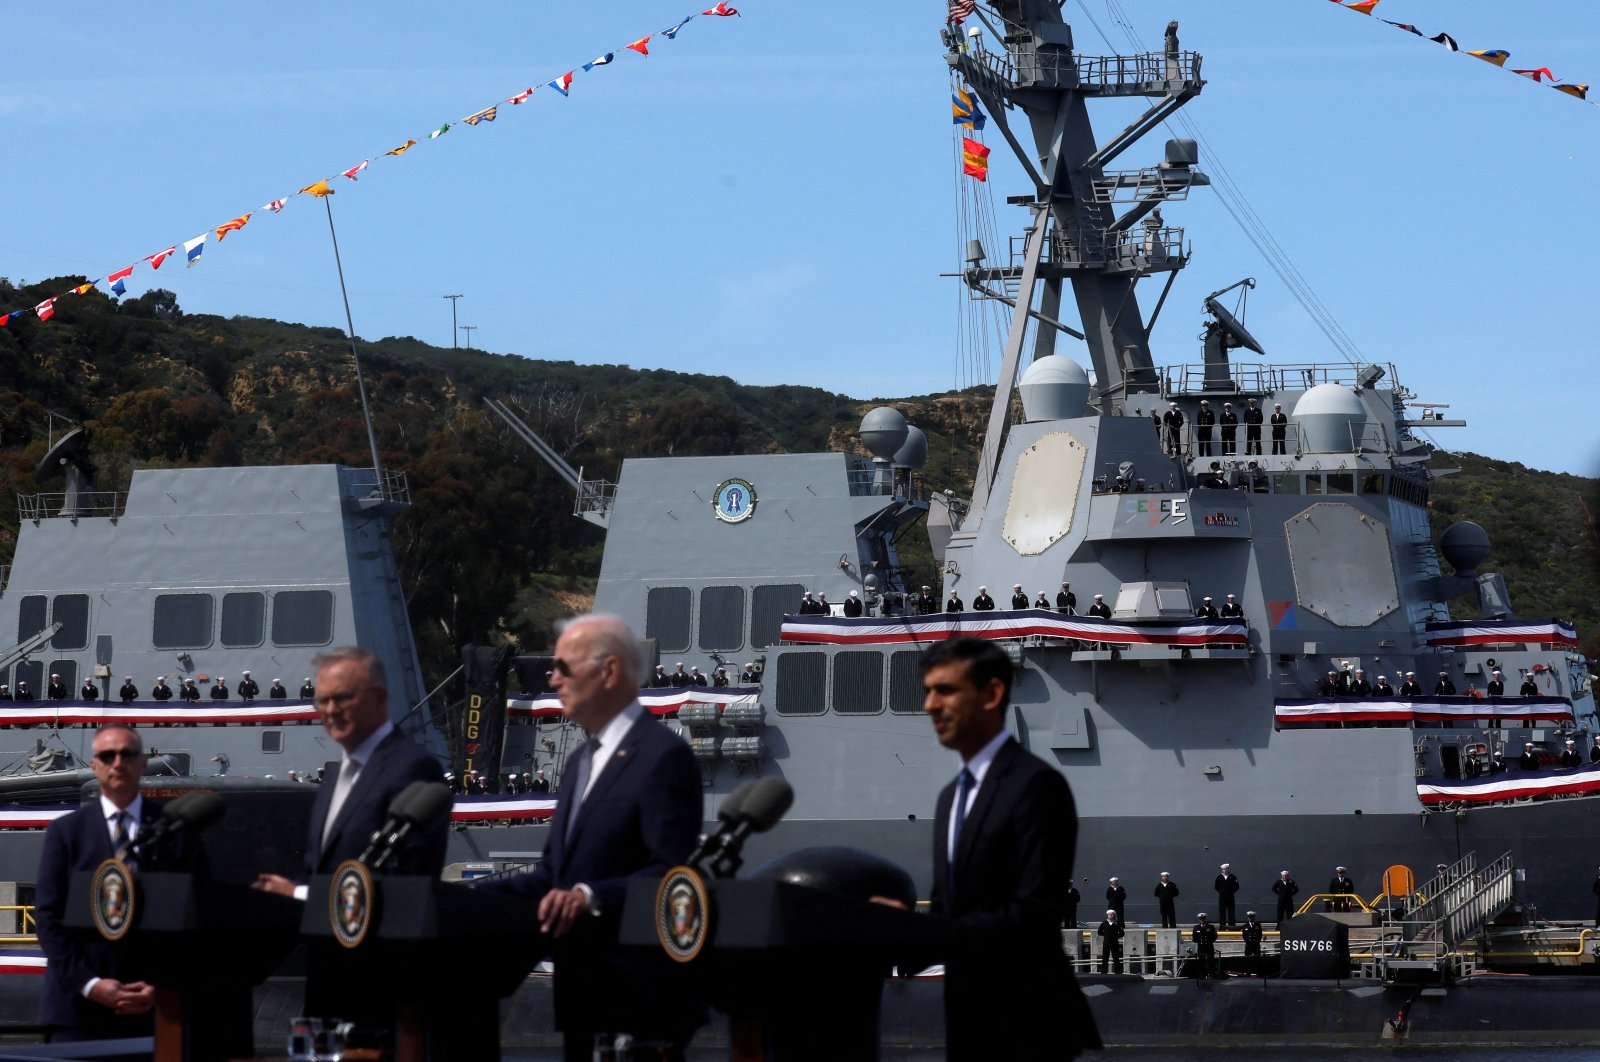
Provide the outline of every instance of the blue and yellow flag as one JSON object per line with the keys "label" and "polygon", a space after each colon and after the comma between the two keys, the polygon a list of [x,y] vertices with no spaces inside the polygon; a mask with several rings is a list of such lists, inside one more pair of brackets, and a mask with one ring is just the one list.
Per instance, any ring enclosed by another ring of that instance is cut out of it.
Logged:
{"label": "blue and yellow flag", "polygon": [[953,124],[969,127],[975,131],[982,130],[986,124],[987,118],[979,109],[970,91],[965,88],[958,88],[953,95]]}
{"label": "blue and yellow flag", "polygon": [[1489,49],[1485,50],[1469,51],[1467,54],[1481,59],[1498,67],[1503,67],[1510,56],[1509,52],[1503,49]]}

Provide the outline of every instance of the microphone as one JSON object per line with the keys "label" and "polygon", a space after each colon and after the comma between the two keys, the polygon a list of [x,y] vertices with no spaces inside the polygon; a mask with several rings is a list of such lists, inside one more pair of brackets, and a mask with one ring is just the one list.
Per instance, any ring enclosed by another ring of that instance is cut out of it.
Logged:
{"label": "microphone", "polygon": [[373,870],[380,870],[400,848],[405,840],[415,831],[427,832],[442,825],[449,815],[452,804],[452,796],[448,787],[442,782],[417,781],[404,788],[390,804],[385,823],[374,833],[358,860]]}
{"label": "microphone", "polygon": [[130,853],[141,858],[152,856],[170,842],[172,838],[182,833],[198,833],[209,828],[223,817],[227,809],[226,804],[222,797],[214,793],[197,791],[179,797],[163,806],[160,818],[140,830],[137,836],[128,846]]}
{"label": "microphone", "polygon": [[718,810],[718,817],[721,824],[716,830],[702,835],[696,848],[686,861],[689,866],[698,868],[705,858],[725,844],[727,834],[741,821],[743,807],[759,782],[752,780],[742,784],[726,797]]}
{"label": "microphone", "polygon": [[715,877],[732,877],[742,864],[742,846],[750,834],[764,832],[772,828],[792,806],[794,795],[793,787],[782,778],[770,777],[756,782],[740,808],[739,820],[729,829],[718,831],[719,845],[709,856],[710,870]]}

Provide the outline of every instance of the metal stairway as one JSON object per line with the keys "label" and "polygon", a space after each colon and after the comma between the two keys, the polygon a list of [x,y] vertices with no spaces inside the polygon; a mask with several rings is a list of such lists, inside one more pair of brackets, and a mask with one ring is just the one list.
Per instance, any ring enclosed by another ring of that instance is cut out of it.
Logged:
{"label": "metal stairway", "polygon": [[1442,983],[1471,972],[1470,961],[1459,953],[1459,944],[1475,936],[1513,903],[1514,869],[1509,851],[1480,869],[1476,853],[1470,853],[1435,877],[1423,883],[1412,896],[1403,899],[1411,905],[1403,910],[1391,909],[1386,926],[1401,930],[1390,955],[1382,961],[1382,978],[1387,983]]}

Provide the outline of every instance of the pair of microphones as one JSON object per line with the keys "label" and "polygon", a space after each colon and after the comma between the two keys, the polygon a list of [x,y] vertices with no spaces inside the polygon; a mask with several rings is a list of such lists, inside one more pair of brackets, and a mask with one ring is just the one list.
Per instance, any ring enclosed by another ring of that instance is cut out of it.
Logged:
{"label": "pair of microphones", "polygon": [[747,782],[734,790],[723,802],[718,811],[719,827],[703,836],[688,860],[688,865],[697,869],[705,869],[716,878],[732,877],[742,864],[742,847],[750,835],[770,830],[792,806],[795,792],[787,781],[776,776]]}

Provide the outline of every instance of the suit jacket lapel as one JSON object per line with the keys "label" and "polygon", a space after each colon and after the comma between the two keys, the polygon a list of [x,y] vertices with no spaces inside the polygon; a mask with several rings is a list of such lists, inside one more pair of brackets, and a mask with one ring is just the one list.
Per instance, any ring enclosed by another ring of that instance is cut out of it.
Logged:
{"label": "suit jacket lapel", "polygon": [[963,824],[955,854],[955,872],[958,879],[965,870],[975,844],[974,837],[981,832],[985,818],[996,801],[998,791],[1004,783],[1004,776],[1010,769],[1015,751],[1019,748],[1014,740],[1008,738],[1002,745],[988,768]]}
{"label": "suit jacket lapel", "polygon": [[[340,809],[340,818],[332,824],[332,829],[319,834],[314,840],[319,854],[333,845],[349,820],[344,811],[356,806],[364,793],[378,783],[371,780],[382,776],[383,764],[387,751],[399,732],[395,729],[375,747],[365,763],[361,767],[359,777],[350,788]],[[328,787],[327,801],[321,805],[321,815],[313,817],[324,821],[332,799],[332,787]],[[341,771],[344,762],[341,758]]]}
{"label": "suit jacket lapel", "polygon": [[596,806],[636,758],[636,747],[642,739],[641,728],[647,725],[656,725],[653,720],[641,717],[626,731],[618,746],[607,759],[599,775],[592,777],[588,792],[583,798],[584,810],[580,811],[579,821],[567,839],[566,848],[569,853],[592,816]]}

